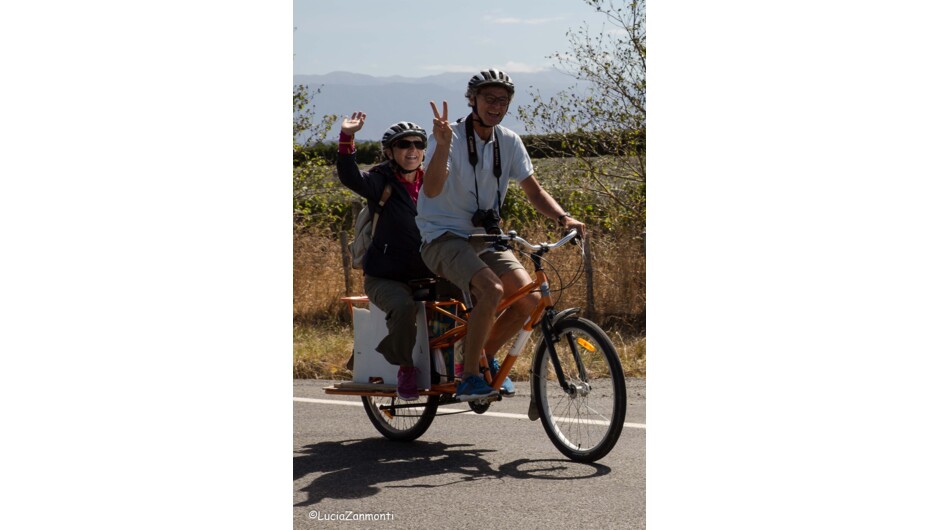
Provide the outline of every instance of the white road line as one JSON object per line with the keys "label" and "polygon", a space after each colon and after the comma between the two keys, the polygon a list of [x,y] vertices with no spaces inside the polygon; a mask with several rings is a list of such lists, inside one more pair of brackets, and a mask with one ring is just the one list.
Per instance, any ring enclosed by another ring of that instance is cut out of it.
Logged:
{"label": "white road line", "polygon": [[322,399],[304,398],[294,397],[293,401],[312,403],[324,404],[356,406],[362,408],[364,404],[360,401],[346,401],[340,400]]}
{"label": "white road line", "polygon": [[[347,401],[327,399],[319,399],[294,397],[293,401],[332,405],[345,405],[350,406],[363,407],[362,401]],[[506,413],[488,411],[484,414],[463,414],[467,416],[477,416],[496,417],[528,420],[528,416],[524,414]],[[439,407],[438,411],[449,412],[467,412],[467,409],[462,409],[447,407]],[[646,424],[630,423],[624,423],[624,427],[633,428],[646,429]]]}
{"label": "white road line", "polygon": [[[524,414],[493,412],[488,411],[481,415],[477,414],[470,414],[473,416],[487,416],[529,420],[528,415]],[[458,409],[446,407],[439,407],[438,411],[453,412],[466,412],[466,409]],[[645,429],[647,425],[643,424],[629,423],[624,423],[624,427],[639,428]],[[587,420],[580,423],[595,424],[603,424],[603,422],[594,420]],[[560,419],[561,422],[572,422],[575,420],[568,420]]]}

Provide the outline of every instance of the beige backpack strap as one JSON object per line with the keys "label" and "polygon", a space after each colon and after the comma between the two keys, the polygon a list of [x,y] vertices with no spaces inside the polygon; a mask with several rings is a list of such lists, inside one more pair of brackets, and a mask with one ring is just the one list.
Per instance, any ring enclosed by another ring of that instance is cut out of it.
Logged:
{"label": "beige backpack strap", "polygon": [[377,223],[379,215],[390,196],[392,191],[390,183],[387,183],[384,189],[380,199],[376,210],[373,215],[372,224],[372,229],[371,234],[373,238],[377,227]]}

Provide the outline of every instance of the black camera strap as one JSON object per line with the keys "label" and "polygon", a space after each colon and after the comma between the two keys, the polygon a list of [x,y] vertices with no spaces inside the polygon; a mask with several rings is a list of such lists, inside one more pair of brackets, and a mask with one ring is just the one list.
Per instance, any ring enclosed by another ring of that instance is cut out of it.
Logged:
{"label": "black camera strap", "polygon": [[[476,194],[477,209],[480,210],[479,197],[479,192],[475,169],[478,161],[478,156],[476,148],[475,135],[472,124],[473,114],[471,113],[465,120],[466,141],[468,148],[469,160],[474,172],[474,179]],[[493,151],[493,173],[497,181],[497,194],[496,211],[499,212],[501,201],[500,185],[501,169],[501,159],[498,138],[496,131],[496,127],[493,127],[494,150]]]}

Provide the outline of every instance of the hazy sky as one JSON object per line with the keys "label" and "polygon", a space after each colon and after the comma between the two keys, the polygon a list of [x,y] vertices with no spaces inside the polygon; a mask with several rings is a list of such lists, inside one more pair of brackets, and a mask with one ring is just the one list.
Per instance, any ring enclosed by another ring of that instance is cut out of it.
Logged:
{"label": "hazy sky", "polygon": [[547,68],[555,64],[547,56],[570,49],[566,32],[587,22],[594,33],[600,30],[606,18],[594,11],[582,0],[479,0],[472,2],[446,2],[423,0],[294,0],[294,58],[293,70],[295,74],[323,74],[339,70],[381,76],[395,75],[418,77],[446,72],[473,72],[492,66],[514,73],[535,71]]}

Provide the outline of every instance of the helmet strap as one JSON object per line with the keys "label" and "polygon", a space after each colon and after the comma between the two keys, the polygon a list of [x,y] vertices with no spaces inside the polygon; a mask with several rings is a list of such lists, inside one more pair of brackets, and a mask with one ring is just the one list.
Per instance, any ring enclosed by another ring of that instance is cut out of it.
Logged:
{"label": "helmet strap", "polygon": [[404,175],[415,172],[422,166],[418,165],[415,169],[407,170],[402,167],[392,158],[390,160],[390,164],[394,172],[400,173],[400,174]]}
{"label": "helmet strap", "polygon": [[474,121],[480,124],[481,128],[492,129],[496,126],[495,125],[491,126],[486,124],[483,120],[478,111],[476,105],[471,106],[472,112],[467,121],[470,122]]}

